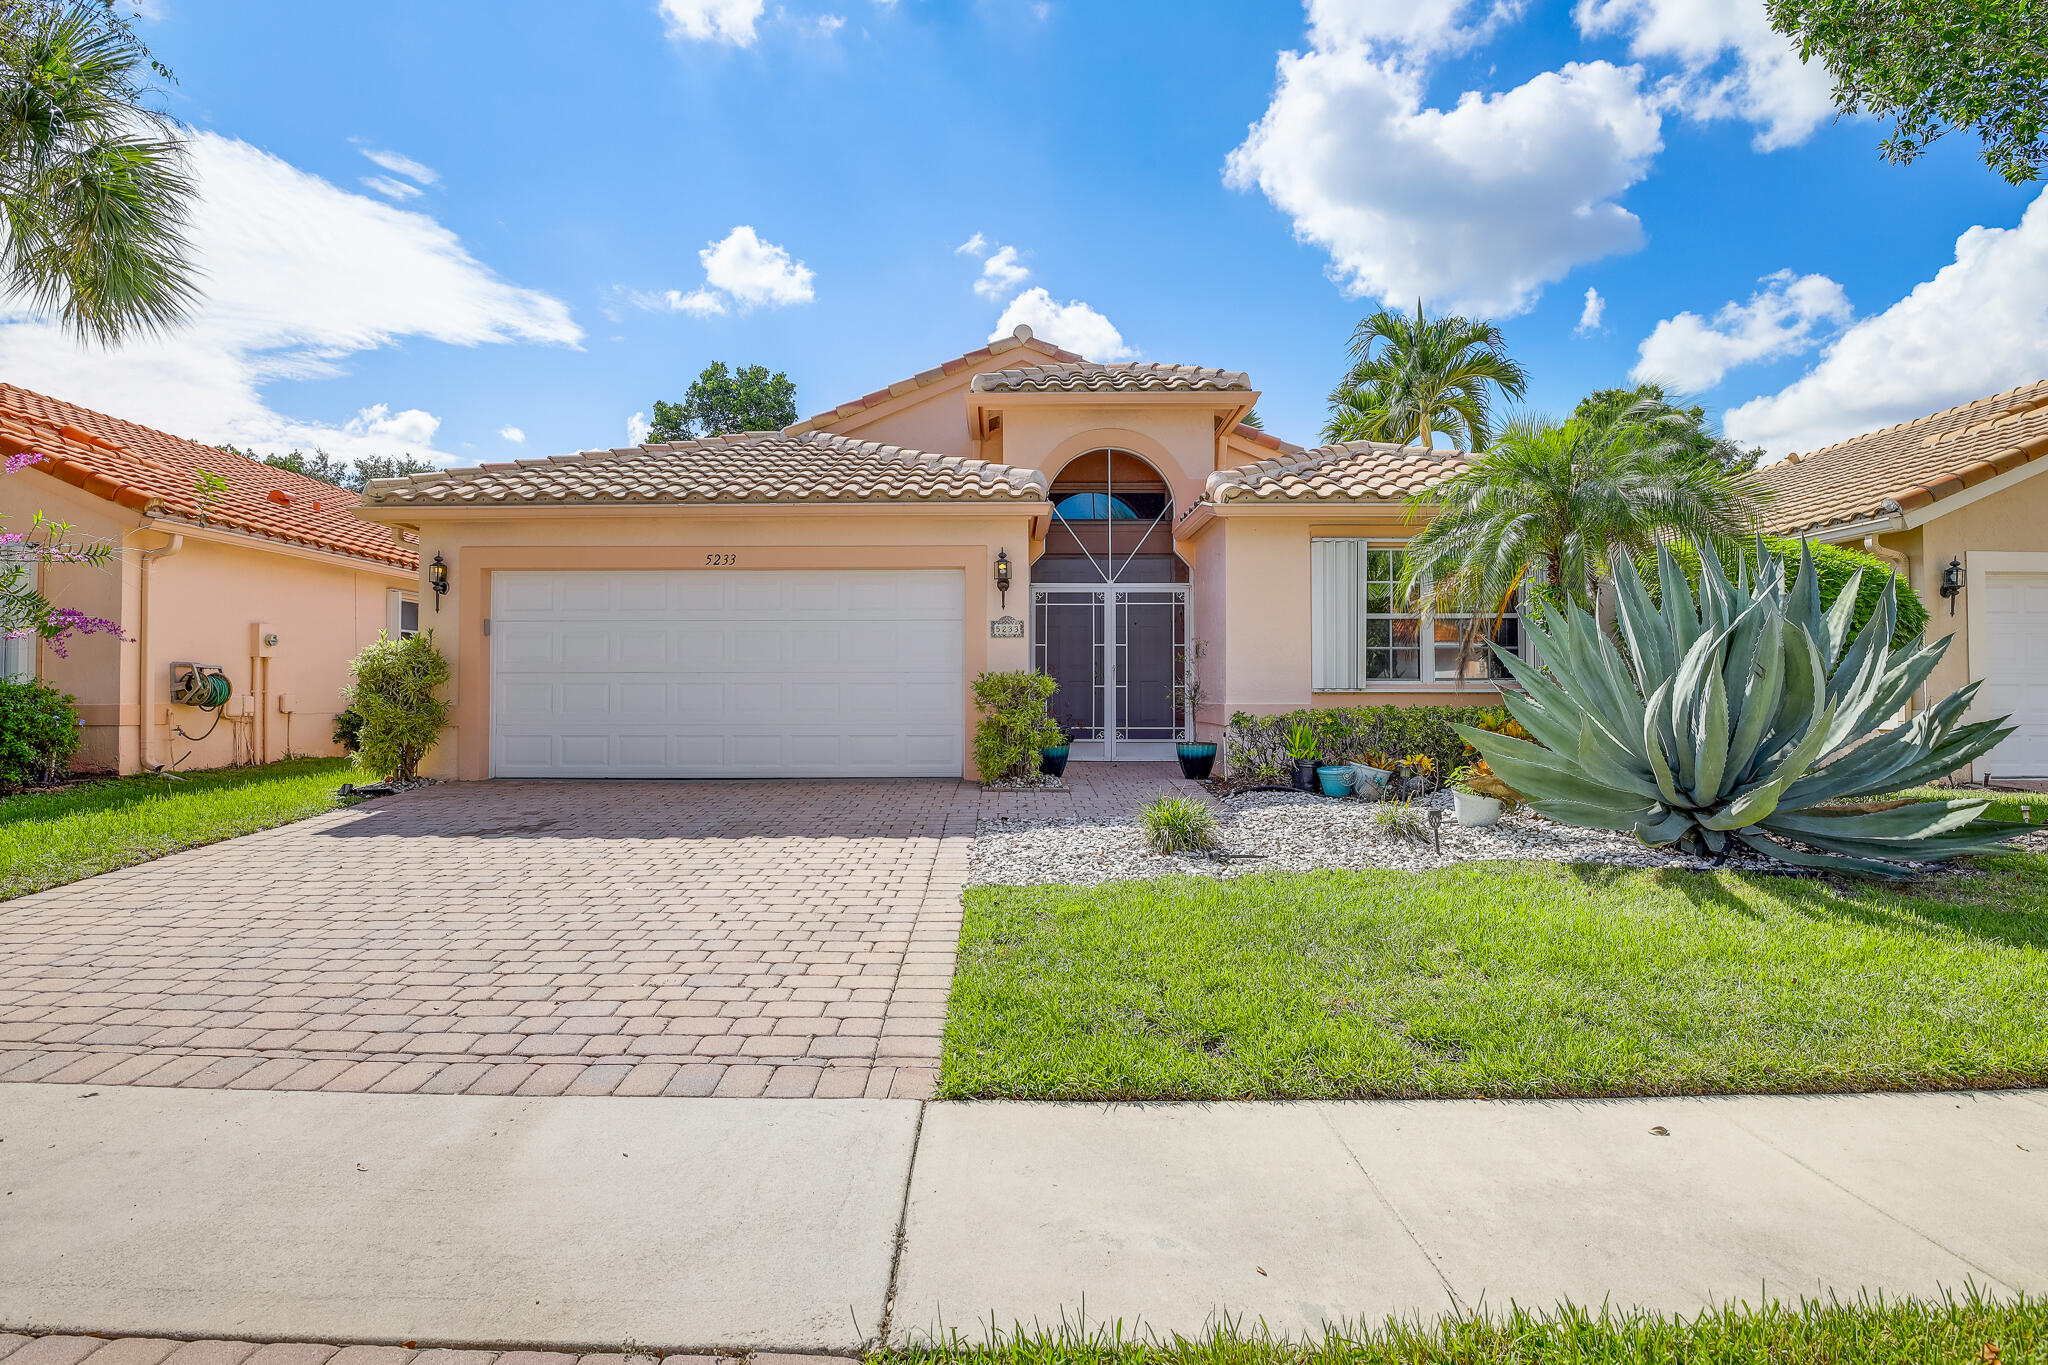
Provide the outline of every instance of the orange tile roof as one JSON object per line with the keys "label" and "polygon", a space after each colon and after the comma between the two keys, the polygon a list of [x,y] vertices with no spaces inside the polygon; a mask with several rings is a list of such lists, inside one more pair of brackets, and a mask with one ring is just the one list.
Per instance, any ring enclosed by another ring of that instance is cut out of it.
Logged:
{"label": "orange tile roof", "polygon": [[1207,478],[1203,500],[1210,503],[1257,502],[1291,503],[1400,500],[1446,481],[1466,464],[1469,458],[1463,451],[1368,442],[1339,443],[1218,471]]}
{"label": "orange tile roof", "polygon": [[1085,358],[1034,337],[1029,325],[1019,324],[1011,336],[999,338],[982,347],[829,410],[799,421],[786,429],[787,434],[795,435],[828,427],[837,421],[972,368],[976,362],[1024,347],[1058,362],[1083,362]]}
{"label": "orange tile roof", "polygon": [[1762,484],[1776,496],[1763,512],[1765,529],[1778,533],[1808,532],[1922,507],[2048,454],[2048,381],[2041,381],[1793,457],[1758,470]]}
{"label": "orange tile roof", "polygon": [[768,431],[498,463],[374,481],[365,490],[364,507],[449,506],[539,506],[844,503],[968,503],[1038,501],[1047,497],[1047,477],[1040,472],[819,432],[792,434]]}
{"label": "orange tile roof", "polygon": [[393,542],[389,530],[354,518],[357,494],[298,474],[8,384],[0,383],[0,455],[34,451],[46,457],[30,467],[110,501],[150,515],[200,522],[203,514],[193,486],[201,469],[224,480],[227,488],[204,509],[204,521],[262,537],[408,569],[417,568],[417,552]]}

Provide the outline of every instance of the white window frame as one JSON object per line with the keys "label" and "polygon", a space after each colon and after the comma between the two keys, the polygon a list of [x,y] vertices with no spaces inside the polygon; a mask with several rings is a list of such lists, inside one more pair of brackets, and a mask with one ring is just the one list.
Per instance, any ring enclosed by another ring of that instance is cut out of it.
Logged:
{"label": "white window frame", "polygon": [[408,638],[410,634],[416,634],[417,630],[409,633],[403,630],[403,616],[405,604],[410,603],[415,606],[417,619],[418,593],[392,587],[387,590],[387,615],[386,630],[392,639]]}
{"label": "white window frame", "polygon": [[[40,636],[30,635],[18,638],[0,637],[0,680],[15,682],[33,682],[38,676]],[[30,558],[26,564],[27,587],[39,588],[41,562]]]}
{"label": "white window frame", "polygon": [[[1375,551],[1406,555],[1407,539],[1363,536],[1311,536],[1312,618],[1312,691],[1332,693],[1425,690],[1495,689],[1512,683],[1506,679],[1442,674],[1438,664],[1436,630],[1439,617],[1428,582],[1422,583],[1415,611],[1371,611],[1370,563]],[[1416,677],[1369,677],[1369,624],[1380,621],[1415,622]],[[1523,613],[1518,603],[1515,611],[1504,615],[1516,619],[1518,644],[1526,650],[1527,634],[1518,628]],[[1468,621],[1481,612],[1445,612],[1443,620]],[[1353,575],[1348,583],[1334,582],[1333,575]]]}

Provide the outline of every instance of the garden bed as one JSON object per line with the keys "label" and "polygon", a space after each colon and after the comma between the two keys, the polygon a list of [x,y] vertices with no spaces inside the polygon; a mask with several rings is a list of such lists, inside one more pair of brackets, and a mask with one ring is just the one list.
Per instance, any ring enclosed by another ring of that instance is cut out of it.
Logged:
{"label": "garden bed", "polygon": [[[1402,834],[1382,824],[1384,803],[1332,799],[1300,793],[1253,791],[1217,800],[1220,856],[1160,855],[1147,848],[1136,823],[1082,823],[1021,820],[998,816],[981,821],[970,857],[970,885],[1088,885],[1177,874],[1234,877],[1250,873],[1388,869],[1419,872],[1470,862],[1538,860],[1565,864],[1600,864],[1643,869],[1730,870],[1789,875],[1813,875],[1747,852],[1733,853],[1721,862],[1643,846],[1633,835],[1567,826],[1527,813],[1508,814],[1492,828],[1459,827],[1449,810],[1451,796],[1444,792],[1413,804],[1420,823],[1416,836]],[[1433,841],[1425,810],[1433,805],[1444,812]],[[2048,833],[2028,836],[2021,844],[2048,851]],[[1950,868],[1929,868],[1929,876],[1953,875]],[[1967,860],[1952,867],[1967,871]]]}

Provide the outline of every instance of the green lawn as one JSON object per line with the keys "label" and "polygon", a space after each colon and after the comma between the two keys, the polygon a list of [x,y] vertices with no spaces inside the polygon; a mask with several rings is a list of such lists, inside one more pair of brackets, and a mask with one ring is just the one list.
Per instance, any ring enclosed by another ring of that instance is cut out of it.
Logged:
{"label": "green lawn", "polygon": [[1135,1335],[1117,1326],[1082,1330],[1071,1325],[1003,1334],[995,1341],[871,1352],[866,1365],[1934,1365],[1937,1361],[1982,1365],[2044,1365],[2048,1360],[2048,1302],[2023,1296],[2005,1304],[1972,1294],[1933,1300],[1862,1300],[1710,1310],[1691,1317],[1575,1308],[1533,1312],[1518,1307],[1426,1322],[1394,1321],[1297,1340],[1238,1324],[1225,1325],[1194,1339]]}
{"label": "green lawn", "polygon": [[2048,856],[2018,851],[1981,860],[1971,873],[1902,887],[1777,876],[1491,862],[1418,875],[1391,871],[1258,875],[1230,881],[1183,877],[1095,886],[970,889],[939,1084],[941,1096],[1050,1099],[1557,1096],[1929,1088],[2048,1082]]}
{"label": "green lawn", "polygon": [[344,804],[334,794],[351,773],[348,759],[297,759],[259,767],[192,773],[177,781],[152,775],[82,783],[65,790],[0,799],[0,901],[172,853],[301,819]]}

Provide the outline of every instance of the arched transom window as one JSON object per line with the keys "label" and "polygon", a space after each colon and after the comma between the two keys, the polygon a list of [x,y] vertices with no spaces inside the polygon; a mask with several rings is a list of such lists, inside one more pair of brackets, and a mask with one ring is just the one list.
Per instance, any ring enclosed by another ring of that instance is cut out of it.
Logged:
{"label": "arched transom window", "polygon": [[1039,583],[1187,583],[1189,570],[1173,549],[1173,503],[1169,486],[1150,463],[1126,451],[1103,449],[1080,455],[1063,467],[1052,483],[1049,497],[1055,511],[1043,554],[1032,566],[1032,581]]}

